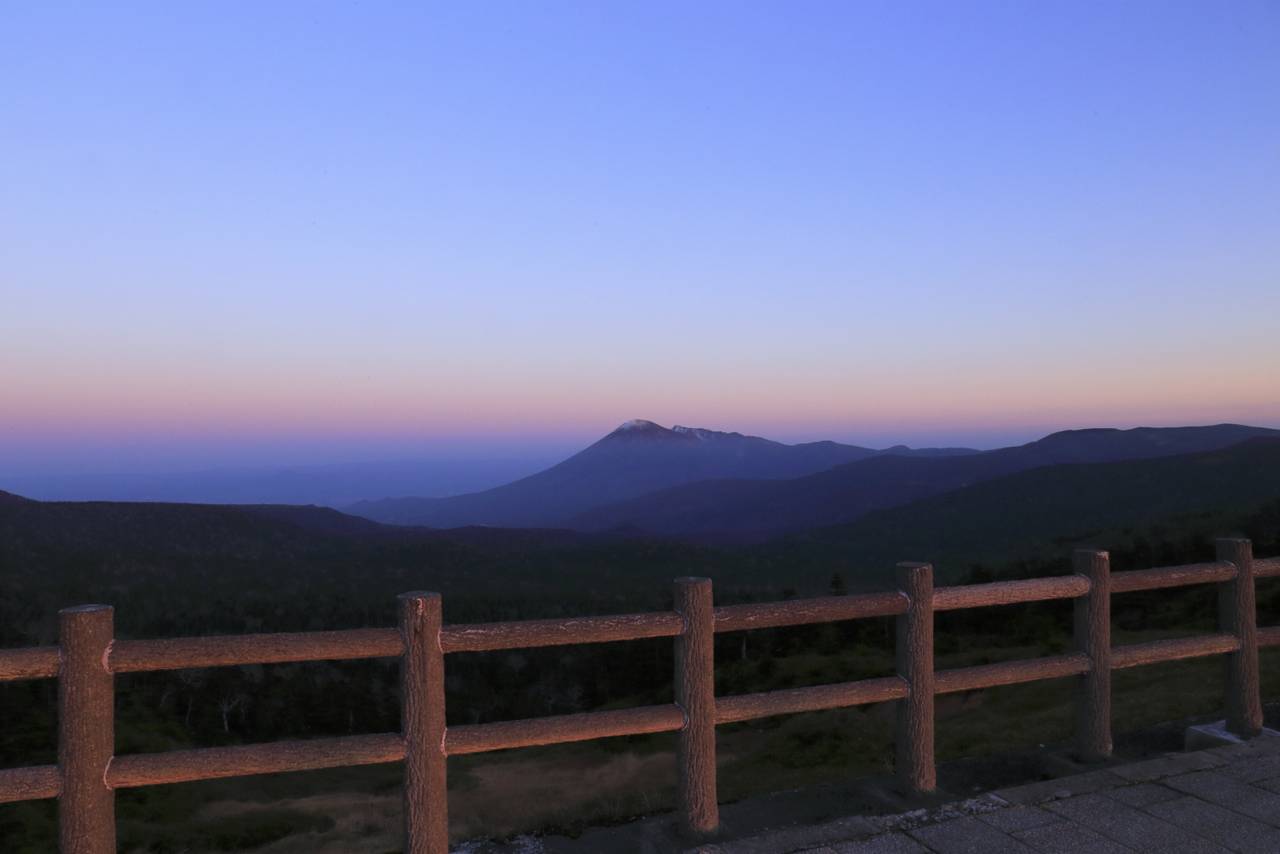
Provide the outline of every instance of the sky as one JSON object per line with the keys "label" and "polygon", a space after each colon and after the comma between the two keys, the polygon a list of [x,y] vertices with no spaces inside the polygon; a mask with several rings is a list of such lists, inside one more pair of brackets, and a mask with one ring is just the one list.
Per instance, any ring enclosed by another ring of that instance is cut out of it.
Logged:
{"label": "sky", "polygon": [[1132,2],[159,3],[5,4],[0,32],[0,471],[108,471],[453,456],[543,455],[580,446],[632,417],[781,438],[995,447],[1068,427],[1246,422],[1280,427],[1280,3]]}

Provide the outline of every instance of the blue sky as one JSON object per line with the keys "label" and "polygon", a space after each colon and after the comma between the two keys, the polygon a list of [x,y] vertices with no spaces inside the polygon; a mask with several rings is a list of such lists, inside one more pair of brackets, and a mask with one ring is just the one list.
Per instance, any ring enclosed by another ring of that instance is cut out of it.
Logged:
{"label": "blue sky", "polygon": [[1063,427],[1280,420],[1280,6],[1275,3],[800,3],[28,4],[7,6],[0,36],[0,468],[64,465],[103,469],[152,456],[171,466],[370,458],[573,446],[633,416],[782,437],[997,445]]}

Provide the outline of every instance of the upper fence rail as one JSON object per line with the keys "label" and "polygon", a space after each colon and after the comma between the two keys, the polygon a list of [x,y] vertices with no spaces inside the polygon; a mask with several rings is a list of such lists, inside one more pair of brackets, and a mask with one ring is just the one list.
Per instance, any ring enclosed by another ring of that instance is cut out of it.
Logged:
{"label": "upper fence rail", "polygon": [[[393,628],[209,636],[171,639],[115,640],[107,657],[111,673],[123,673],[262,664],[397,657],[405,652],[400,630]],[[450,625],[441,628],[441,645],[445,653],[477,652],[674,637],[682,631],[683,621],[676,612],[650,612],[624,615]],[[792,626],[903,614],[908,600],[899,591],[740,604],[714,608],[716,633]],[[1088,594],[1089,580],[1071,575],[935,588],[933,611],[955,610],[1075,598]],[[1236,568],[1227,560],[1111,573],[1111,593],[1124,593],[1223,582],[1235,578]],[[57,677],[59,670],[59,647],[0,649],[0,682]],[[1254,560],[1254,577],[1280,577],[1280,557]]]}
{"label": "upper fence rail", "polygon": [[[1254,579],[1280,576],[1280,557],[1254,560],[1247,540],[1219,540],[1218,561],[1111,573],[1106,552],[1077,551],[1071,575],[934,588],[929,564],[901,564],[897,591],[714,607],[706,579],[677,579],[674,610],[622,615],[455,625],[442,624],[438,594],[404,594],[399,628],[115,641],[110,607],[86,606],[60,611],[60,646],[0,650],[0,681],[59,678],[59,765],[0,770],[0,802],[61,797],[60,824],[63,850],[98,854],[115,850],[113,789],[227,777],[403,761],[406,765],[405,810],[407,853],[436,854],[448,850],[444,759],[456,755],[614,736],[679,732],[680,773],[679,806],[683,826],[693,836],[712,834],[716,827],[714,726],[779,715],[899,700],[898,768],[905,789],[927,792],[933,788],[933,699],[934,695],[1073,676],[1081,678],[1077,732],[1079,753],[1094,758],[1110,755],[1110,671],[1213,654],[1228,654],[1227,710],[1229,727],[1249,737],[1262,727],[1256,655],[1259,647],[1280,646],[1280,626],[1257,629]],[[402,658],[402,732],[113,756],[114,674],[222,666],[391,657]],[[676,643],[675,702],[663,705],[453,727],[444,721],[443,657],[448,654],[635,640],[672,637]],[[717,633],[892,616],[898,620],[897,675],[858,681],[722,697],[715,697],[711,638]],[[932,625],[934,612],[1067,599],[1075,601],[1076,651],[1059,655],[934,671]],[[1218,585],[1219,632],[1111,648],[1110,595],[1202,584]]]}

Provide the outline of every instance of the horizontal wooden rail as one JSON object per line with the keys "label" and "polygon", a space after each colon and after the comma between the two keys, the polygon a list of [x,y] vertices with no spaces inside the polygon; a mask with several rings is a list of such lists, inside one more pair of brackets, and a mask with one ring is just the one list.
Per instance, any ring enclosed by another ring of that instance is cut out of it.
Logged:
{"label": "horizontal wooden rail", "polygon": [[1081,576],[1067,575],[970,585],[937,588],[933,595],[933,607],[935,611],[954,610],[1074,598],[1088,594],[1090,587],[1089,580]]}
{"label": "horizontal wooden rail", "polygon": [[935,678],[935,692],[939,694],[967,691],[1084,674],[1090,670],[1089,660],[1083,655],[1075,653],[1032,659],[1025,659],[939,671]]}
{"label": "horizontal wooden rail", "polygon": [[447,755],[460,755],[516,748],[583,741],[599,738],[678,731],[684,726],[684,716],[679,707],[673,704],[565,715],[474,725],[450,727],[446,730],[445,746]]}
{"label": "horizontal wooden rail", "polygon": [[719,697],[716,706],[716,724],[726,724],[786,714],[842,708],[902,699],[908,695],[907,683],[897,675],[851,682]]}
{"label": "horizontal wooden rail", "polygon": [[1254,562],[1254,571],[1255,577],[1271,577],[1280,576],[1280,557],[1274,557],[1266,559],[1256,559]]}
{"label": "horizontal wooden rail", "polygon": [[35,647],[33,648],[8,649],[0,650],[0,682],[57,677],[60,666],[59,647]]}
{"label": "horizontal wooden rail", "polygon": [[61,792],[61,776],[58,766],[46,765],[0,770],[0,803],[5,803],[58,797]]}
{"label": "horizontal wooden rail", "polygon": [[1169,588],[1201,584],[1218,583],[1235,579],[1237,572],[1235,566],[1228,562],[1216,561],[1205,563],[1120,572],[1112,574],[1111,579],[1112,593],[1121,593]]}
{"label": "horizontal wooden rail", "polygon": [[500,623],[445,625],[441,631],[441,647],[445,653],[489,651],[562,645],[623,641],[676,636],[684,626],[681,617],[673,612],[653,612],[649,613],[594,617],[536,620]]}
{"label": "horizontal wooden rail", "polygon": [[1280,645],[1280,626],[1272,627],[1258,628],[1257,633],[1258,645],[1261,647],[1267,647]]}
{"label": "horizontal wooden rail", "polygon": [[127,788],[272,773],[281,773],[396,762],[404,758],[404,744],[399,734],[376,734],[298,741],[291,741],[174,751],[151,754],[134,754],[115,757],[108,768],[106,779],[110,788]]}
{"label": "horizontal wooden rail", "polygon": [[1184,638],[1170,639],[1115,647],[1112,652],[1112,669],[1122,669],[1159,663],[1232,652],[1240,648],[1239,639],[1229,634],[1213,634]]}
{"label": "horizontal wooden rail", "polygon": [[714,609],[716,633],[830,622],[905,614],[908,603],[906,597],[897,591],[849,596],[835,596],[722,606]]}
{"label": "horizontal wooden rail", "polygon": [[122,673],[211,667],[388,657],[397,657],[403,654],[403,643],[397,630],[374,628],[349,630],[141,640],[117,640],[110,651],[109,662],[112,673]]}

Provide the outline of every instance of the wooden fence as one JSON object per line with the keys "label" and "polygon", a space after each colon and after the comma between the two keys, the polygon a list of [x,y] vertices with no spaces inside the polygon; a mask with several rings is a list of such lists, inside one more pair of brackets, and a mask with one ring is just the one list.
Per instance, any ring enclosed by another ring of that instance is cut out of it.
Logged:
{"label": "wooden fence", "polygon": [[[218,778],[404,761],[404,849],[411,854],[442,854],[448,850],[446,762],[448,756],[634,734],[678,731],[678,817],[690,837],[705,837],[717,831],[715,727],[722,723],[897,700],[896,769],[905,791],[925,794],[935,789],[934,704],[935,695],[1070,676],[1079,678],[1077,744],[1082,756],[1104,759],[1111,751],[1111,670],[1222,653],[1227,655],[1226,710],[1229,729],[1247,738],[1261,730],[1258,648],[1280,645],[1280,627],[1257,629],[1254,578],[1280,575],[1280,557],[1254,561],[1249,540],[1219,539],[1216,562],[1111,574],[1107,551],[1077,550],[1072,575],[934,589],[930,564],[899,564],[898,591],[714,607],[708,578],[676,579],[673,612],[467,625],[443,625],[438,593],[408,593],[399,597],[399,628],[152,640],[113,640],[113,608],[95,604],[60,611],[60,646],[0,650],[0,681],[58,678],[58,765],[0,770],[0,802],[59,798],[60,849],[66,854],[108,854],[115,851],[115,789]],[[401,657],[402,732],[114,756],[114,674],[192,668],[379,657]],[[447,654],[662,637],[675,638],[674,700],[671,704],[464,726],[445,726],[444,659]],[[714,695],[714,633],[885,616],[896,616],[896,676],[719,698]],[[1076,647],[1072,653],[934,672],[933,613],[941,611],[1072,598]],[[1219,631],[1215,634],[1111,647],[1110,594],[1213,583],[1218,587]]]}

